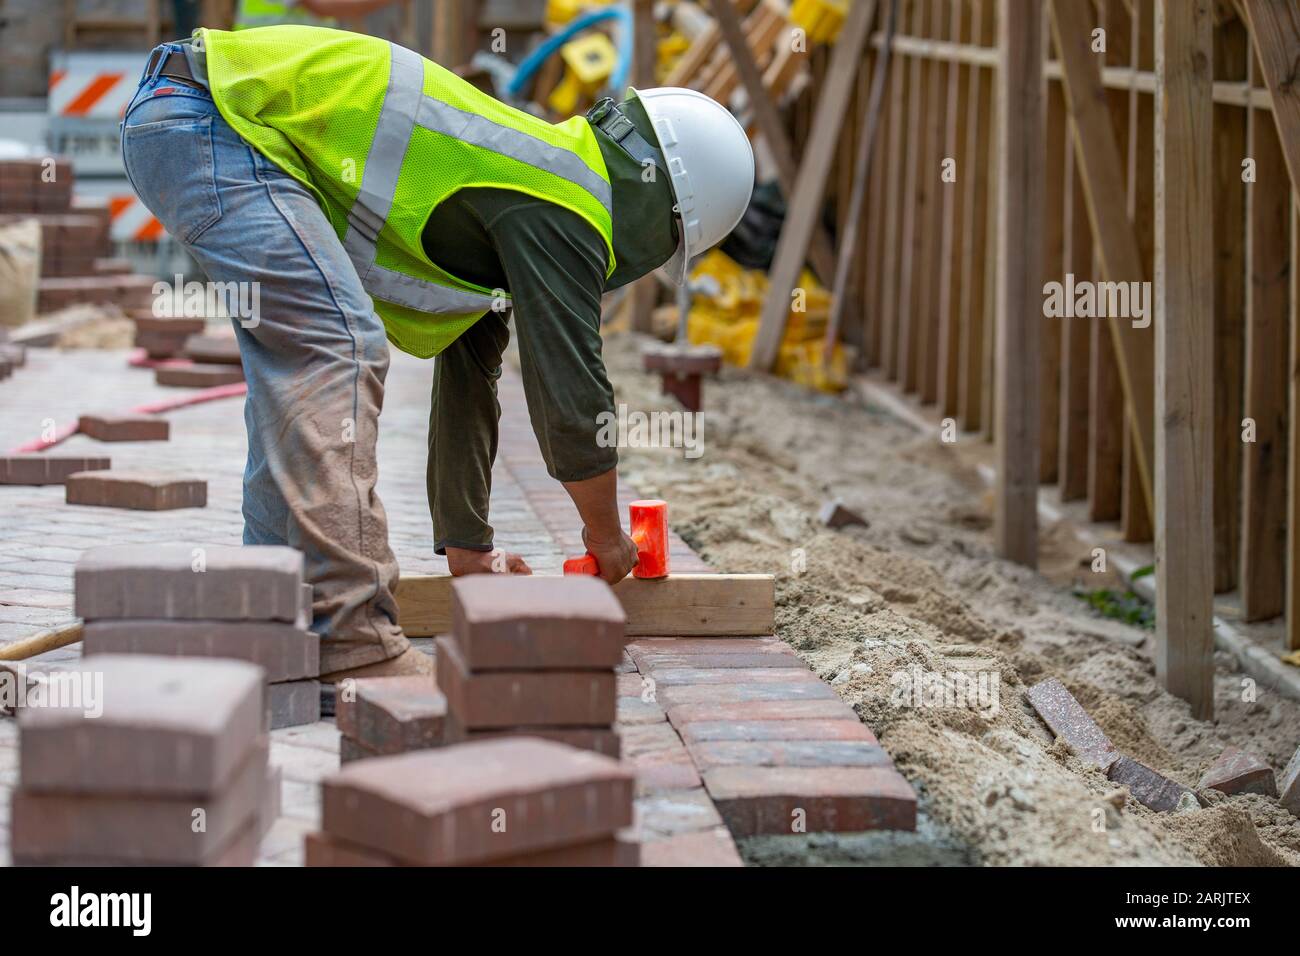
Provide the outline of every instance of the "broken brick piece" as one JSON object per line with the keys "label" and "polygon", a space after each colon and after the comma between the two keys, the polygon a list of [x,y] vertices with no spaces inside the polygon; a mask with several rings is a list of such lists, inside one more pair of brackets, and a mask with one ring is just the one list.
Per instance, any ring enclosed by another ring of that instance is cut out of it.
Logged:
{"label": "broken brick piece", "polygon": [[1049,678],[1029,688],[1028,695],[1031,706],[1057,737],[1063,737],[1073,750],[1083,758],[1105,770],[1119,758],[1119,754],[1101,729],[1092,719],[1068,690],[1055,678]]}
{"label": "broken brick piece", "polygon": [[1111,781],[1127,787],[1132,797],[1147,807],[1158,812],[1173,811],[1184,793],[1191,794],[1190,790],[1127,756],[1120,756],[1108,767],[1107,774]]}
{"label": "broken brick piece", "polygon": [[419,865],[467,865],[596,840],[632,824],[633,772],[612,759],[533,738],[506,738],[357,761],[322,781],[322,829],[329,835]]}
{"label": "broken brick piece", "polygon": [[470,729],[528,726],[608,726],[614,723],[616,715],[616,676],[613,671],[499,671],[473,672],[467,668],[453,639],[440,636],[437,640],[437,684],[447,698],[448,707],[462,726]]}
{"label": "broken brick piece", "polygon": [[89,620],[84,626],[84,653],[149,654],[164,656],[228,658],[247,661],[263,668],[269,683],[300,680],[319,676],[319,636],[286,621],[154,620],[134,618]]}
{"label": "broken brick piece", "polygon": [[580,576],[534,577],[507,575],[473,575],[455,579],[452,584],[452,631],[465,664],[471,670],[574,670],[614,668],[622,659],[625,613],[610,587],[600,579]]}
{"label": "broken brick piece", "polygon": [[35,485],[64,484],[69,476],[84,472],[111,468],[110,458],[96,456],[92,457],[39,454],[22,454],[0,457],[0,484]]}
{"label": "broken brick piece", "polygon": [[447,702],[431,676],[374,678],[354,680],[351,694],[339,694],[336,703],[336,721],[344,737],[353,739],[374,754],[393,754],[439,746],[443,741]]}
{"label": "broken brick piece", "polygon": [[314,723],[321,719],[320,698],[320,681],[312,679],[275,683],[266,686],[266,728],[272,730]]}
{"label": "broken brick piece", "polygon": [[869,527],[869,522],[859,514],[846,507],[840,501],[828,501],[822,505],[819,511],[818,519],[821,524],[829,528],[834,529],[851,526]]}
{"label": "broken brick piece", "polygon": [[129,415],[121,416],[99,415],[83,415],[79,417],[78,432],[96,440],[108,442],[127,441],[146,441],[167,440],[169,436],[169,421],[164,418],[146,415]]}
{"label": "broken brick piece", "polygon": [[1198,789],[1214,789],[1226,794],[1245,793],[1257,793],[1275,797],[1278,793],[1274,773],[1271,767],[1255,755],[1230,746],[1220,756],[1205,772],[1198,785]]}
{"label": "broken brick piece", "polygon": [[78,561],[74,574],[76,614],[84,619],[127,618],[241,620],[301,622],[302,553],[284,546],[200,546],[185,544],[106,545],[86,550]]}
{"label": "broken brick piece", "polygon": [[263,740],[255,746],[229,784],[218,793],[200,799],[178,796],[158,796],[145,792],[122,795],[39,793],[21,789],[14,792],[12,807],[12,852],[29,860],[84,857],[113,859],[127,863],[197,864],[218,854],[251,821],[260,815],[268,794],[268,744]]}
{"label": "broken brick piece", "polygon": [[237,383],[245,381],[242,366],[236,365],[203,364],[160,366],[155,369],[155,382],[161,386],[208,388]]}
{"label": "broken brick piece", "polygon": [[847,768],[837,767],[796,768],[723,766],[703,771],[705,787],[734,836],[789,834],[793,832],[848,832],[882,829],[915,830],[916,794],[894,767]]}
{"label": "broken brick piece", "polygon": [[150,472],[91,471],[70,475],[65,482],[67,504],[151,511],[159,511],[193,507],[205,507],[207,502],[207,482],[203,479]]}
{"label": "broken brick piece", "polygon": [[28,706],[19,711],[21,788],[31,791],[211,796],[223,790],[262,734],[263,681],[260,669],[242,661],[167,658],[142,655],[96,655],[83,658],[78,667],[61,674],[60,692],[38,706]]}

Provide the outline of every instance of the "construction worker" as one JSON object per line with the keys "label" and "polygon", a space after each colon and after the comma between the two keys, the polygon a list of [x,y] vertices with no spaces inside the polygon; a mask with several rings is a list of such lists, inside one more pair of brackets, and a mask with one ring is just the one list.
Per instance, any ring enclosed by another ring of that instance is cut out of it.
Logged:
{"label": "construction worker", "polygon": [[309,25],[324,27],[336,27],[339,19],[362,17],[389,4],[394,0],[239,0],[234,29],[241,29],[290,24]]}
{"label": "construction worker", "polygon": [[726,237],[745,210],[754,180],[753,153],[743,129],[725,108],[697,92],[673,89],[633,91],[621,105],[607,98],[587,115],[554,125],[505,105],[415,53],[377,38],[312,27],[282,26],[229,32],[200,30],[192,43],[165,44],[153,51],[123,125],[124,162],[136,193],[215,282],[258,282],[261,309],[255,322],[235,321],[248,387],[245,415],[249,448],[244,491],[245,544],[289,544],[305,554],[325,680],[427,669],[396,625],[397,563],[388,545],[385,513],[375,493],[377,429],[390,343],[410,354],[437,358],[433,375],[426,484],[436,547],[454,575],[499,571],[531,573],[521,556],[496,552],[487,510],[500,409],[495,392],[512,309],[530,418],[549,472],[569,492],[583,523],[583,539],[611,584],[636,565],[636,546],[621,528],[616,497],[617,450],[598,441],[601,421],[615,410],[598,334],[602,293],[659,269],[681,284],[691,259]]}

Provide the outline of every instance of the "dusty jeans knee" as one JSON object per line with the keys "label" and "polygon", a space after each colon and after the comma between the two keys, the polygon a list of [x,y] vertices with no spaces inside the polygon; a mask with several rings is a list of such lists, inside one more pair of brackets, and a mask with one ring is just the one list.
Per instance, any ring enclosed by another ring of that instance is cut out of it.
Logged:
{"label": "dusty jeans knee", "polygon": [[185,245],[213,283],[238,283],[243,301],[257,303],[252,313],[233,318],[248,386],[245,416],[250,443],[244,486],[245,543],[290,545],[302,551],[314,593],[314,630],[322,635],[322,672],[359,666],[397,656],[409,646],[396,623],[397,562],[388,544],[386,514],[375,492],[377,428],[389,358],[384,329],[339,239],[311,193],[246,143],[221,116],[206,89],[167,78],[146,76],[123,124],[123,155],[133,188],[171,234]]}

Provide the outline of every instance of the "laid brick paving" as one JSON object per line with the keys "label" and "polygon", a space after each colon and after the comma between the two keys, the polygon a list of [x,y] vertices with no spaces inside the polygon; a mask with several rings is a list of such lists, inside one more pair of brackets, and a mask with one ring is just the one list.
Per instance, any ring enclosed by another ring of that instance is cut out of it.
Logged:
{"label": "laid brick paving", "polygon": [[[914,827],[915,795],[853,712],[810,673],[787,644],[771,638],[647,638],[630,644],[619,667],[616,713],[624,757],[637,771],[633,829],[644,844],[643,865],[741,865],[731,832],[790,833],[792,816],[806,818],[808,828]],[[0,486],[0,645],[72,621],[72,568],[84,549],[103,544],[182,542],[204,545],[239,544],[242,526],[239,503],[245,444],[241,399],[236,397],[170,412],[170,442],[114,442],[113,468],[197,474],[208,482],[208,506],[157,513],[67,505],[62,487]],[[529,425],[520,378],[508,372],[501,381],[502,435],[493,484],[492,519],[499,546],[522,554],[536,573],[559,574],[564,558],[582,553],[579,516],[561,487],[547,475]],[[8,414],[0,418],[0,453],[92,410],[113,412],[185,392],[156,385],[149,370],[127,368],[126,353],[32,351],[25,374],[2,385]],[[445,560],[433,554],[425,491],[425,442],[431,366],[394,352],[381,427],[379,492],[389,516],[391,542],[404,574],[446,573]],[[320,780],[339,768],[340,735],[332,720],[271,732],[270,759],[282,778],[281,814],[262,842],[259,864],[302,865],[305,836],[321,828]],[[8,864],[8,793],[17,780],[17,734],[14,720],[0,719],[0,864]],[[708,573],[711,569],[674,533],[669,548],[674,573]],[[102,455],[106,446],[78,434],[58,447],[61,454]],[[52,661],[80,656],[75,646],[44,656]],[[620,508],[625,515],[636,489],[621,487]],[[432,640],[414,643],[432,654]]]}

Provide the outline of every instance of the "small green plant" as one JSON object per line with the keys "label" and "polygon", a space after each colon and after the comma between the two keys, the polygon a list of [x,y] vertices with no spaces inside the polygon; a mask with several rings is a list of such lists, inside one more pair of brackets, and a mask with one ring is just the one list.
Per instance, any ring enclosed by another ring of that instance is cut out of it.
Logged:
{"label": "small green plant", "polygon": [[[1145,629],[1153,629],[1155,622],[1155,608],[1130,587],[1121,592],[1111,588],[1088,589],[1076,587],[1073,592],[1075,596],[1089,604],[1097,614],[1104,617],[1122,621],[1128,624]],[[1130,581],[1136,581],[1153,573],[1155,567],[1148,565],[1134,571],[1130,577]]]}

